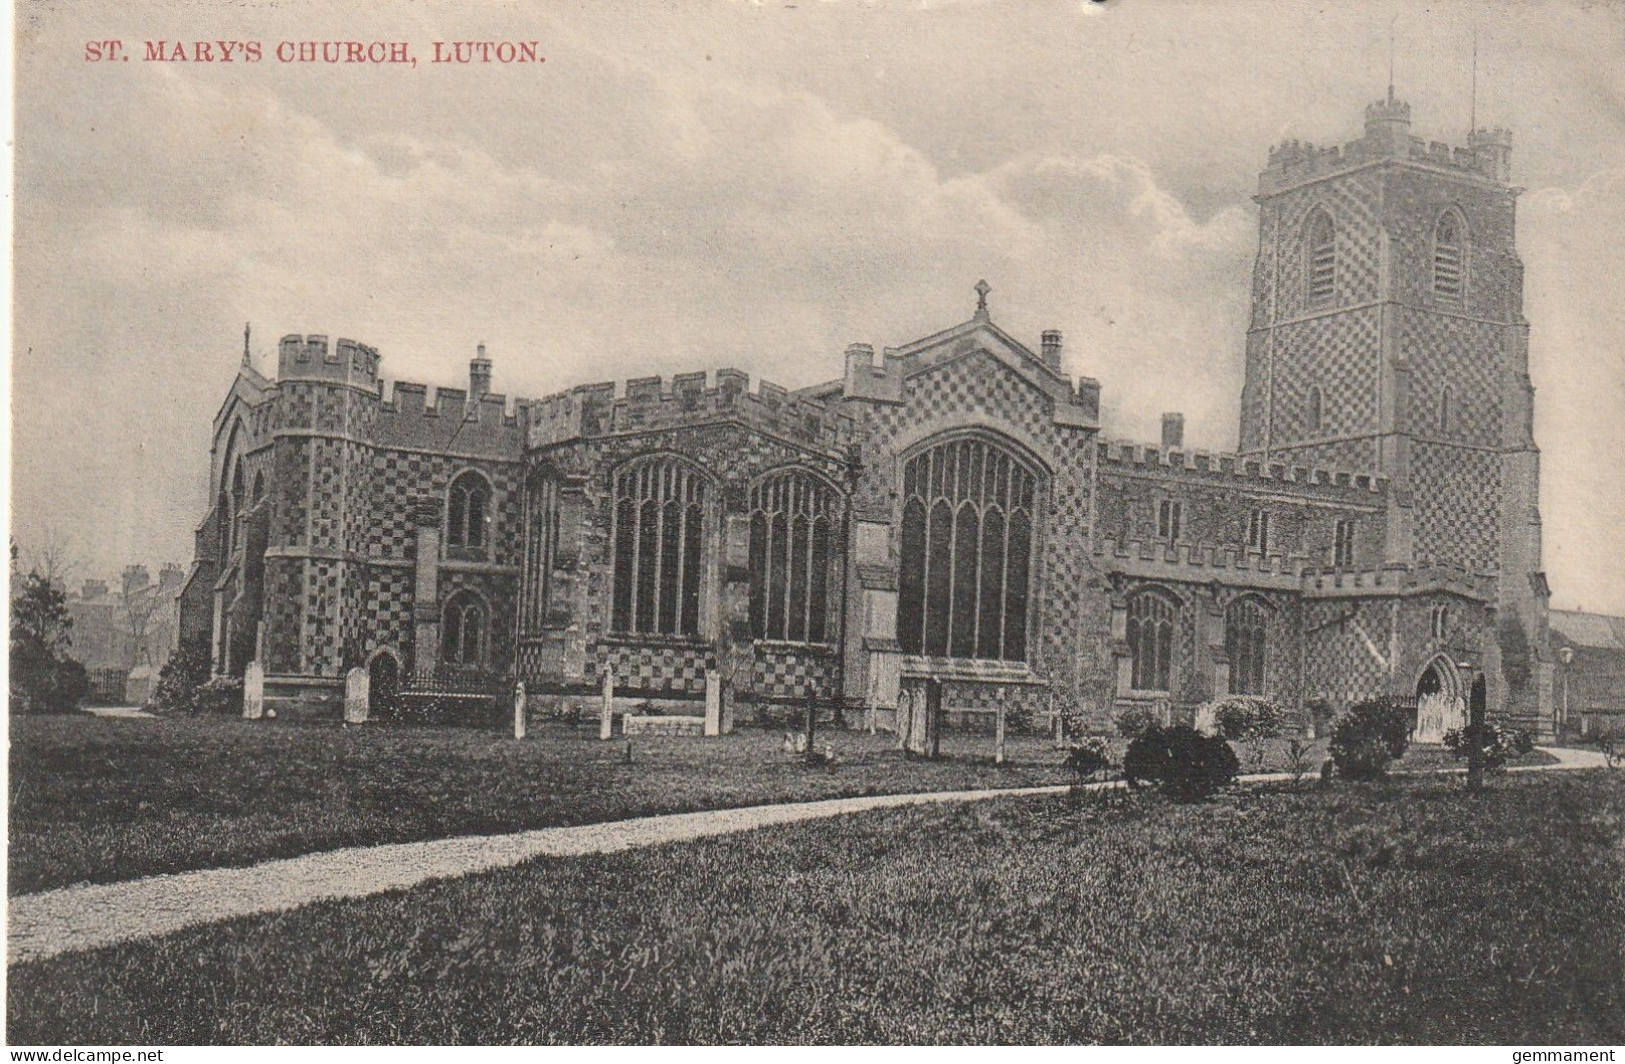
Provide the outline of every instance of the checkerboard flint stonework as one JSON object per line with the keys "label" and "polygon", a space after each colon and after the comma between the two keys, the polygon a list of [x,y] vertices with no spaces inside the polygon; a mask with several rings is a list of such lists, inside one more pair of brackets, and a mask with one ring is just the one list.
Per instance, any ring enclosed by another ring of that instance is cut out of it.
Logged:
{"label": "checkerboard flint stonework", "polygon": [[[481,604],[478,668],[497,680],[523,679],[546,697],[581,697],[610,673],[628,696],[699,700],[714,670],[740,703],[858,707],[890,697],[868,674],[943,683],[942,705],[964,722],[1003,707],[1017,723],[1104,729],[1131,704],[1175,714],[1229,690],[1226,621],[1244,598],[1265,621],[1264,691],[1300,713],[1312,699],[1341,704],[1380,693],[1412,694],[1423,671],[1441,661],[1484,669],[1496,711],[1534,722],[1536,694],[1504,683],[1496,630],[1516,617],[1537,659],[1547,653],[1532,417],[1506,133],[1477,132],[1465,148],[1431,144],[1411,135],[1409,107],[1391,99],[1368,107],[1363,137],[1332,149],[1280,144],[1260,177],[1260,224],[1236,455],[1186,451],[1177,419],[1156,446],[1119,443],[1101,430],[1097,382],[1068,378],[1062,366],[1088,371],[1093,352],[1064,352],[1058,332],[1028,346],[995,325],[984,285],[968,322],[880,355],[854,344],[840,379],[795,393],[730,370],[586,386],[533,402],[489,394],[492,363],[480,352],[465,390],[381,381],[379,352],[347,340],[292,335],[280,342],[275,380],[245,363],[215,424],[212,507],[197,531],[197,562],[183,598],[186,631],[212,640],[218,670],[239,673],[253,656],[264,662],[270,698],[312,706],[341,689],[343,671],[387,658],[412,671],[446,661],[442,624],[450,600]],[[884,620],[908,568],[901,557],[903,466],[914,455],[952,439],[976,439],[1035,477],[1026,640],[1017,661],[909,658]],[[753,522],[753,486],[778,475],[806,480],[835,501],[818,565],[800,563],[823,615],[799,629],[818,642],[764,641],[751,605],[773,566],[765,516]],[[1167,691],[1128,690],[1134,654],[1128,620],[1141,596],[1155,594],[1175,611]],[[634,547],[616,483],[682,483],[687,532]],[[647,593],[685,602],[633,622],[616,596],[635,571],[659,572]],[[483,536],[460,544],[451,486],[476,474]],[[1444,219],[1464,236],[1452,248],[1463,282],[1441,285],[1435,273]]]}

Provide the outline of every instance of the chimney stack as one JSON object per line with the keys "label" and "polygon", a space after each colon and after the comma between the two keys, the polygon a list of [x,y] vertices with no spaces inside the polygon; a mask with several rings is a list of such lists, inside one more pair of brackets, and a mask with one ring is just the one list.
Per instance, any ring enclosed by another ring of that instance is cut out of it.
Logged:
{"label": "chimney stack", "polygon": [[474,403],[490,392],[492,368],[491,360],[487,356],[485,344],[481,343],[477,345],[477,356],[470,363],[470,381],[467,400]]}
{"label": "chimney stack", "polygon": [[1052,329],[1043,332],[1041,336],[1041,353],[1044,364],[1055,371],[1059,372],[1061,368],[1062,332]]}
{"label": "chimney stack", "polygon": [[149,571],[145,565],[129,565],[124,568],[123,573],[122,586],[123,594],[127,598],[146,589],[151,583]]}
{"label": "chimney stack", "polygon": [[1184,421],[1182,413],[1175,412],[1162,414],[1161,443],[1162,449],[1178,449],[1183,447],[1183,433]]}
{"label": "chimney stack", "polygon": [[181,566],[175,563],[165,563],[161,569],[159,579],[159,587],[161,591],[171,591],[180,587],[184,580],[185,573]]}

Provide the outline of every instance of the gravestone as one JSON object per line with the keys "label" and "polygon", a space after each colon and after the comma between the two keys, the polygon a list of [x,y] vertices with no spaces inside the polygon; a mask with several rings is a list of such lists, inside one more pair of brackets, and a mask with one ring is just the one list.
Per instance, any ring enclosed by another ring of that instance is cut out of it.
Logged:
{"label": "gravestone", "polygon": [[722,732],[722,689],[720,672],[711,668],[705,672],[705,712],[704,735],[708,737],[719,737]]}
{"label": "gravestone", "polygon": [[346,677],[344,711],[346,724],[364,724],[368,718],[368,707],[370,692],[370,680],[366,669],[358,667],[349,670]]}
{"label": "gravestone", "polygon": [[514,718],[513,723],[514,737],[517,741],[525,738],[527,733],[526,707],[526,694],[523,681],[516,682],[514,698]]}
{"label": "gravestone", "polygon": [[599,740],[608,740],[612,738],[613,727],[614,681],[613,673],[606,669],[603,675]]}
{"label": "gravestone", "polygon": [[251,661],[245,669],[243,693],[243,719],[260,720],[264,712],[264,669],[258,661]]}
{"label": "gravestone", "polygon": [[995,763],[1003,765],[1005,758],[1006,714],[1006,707],[1002,696],[998,702],[996,712],[996,730]]}

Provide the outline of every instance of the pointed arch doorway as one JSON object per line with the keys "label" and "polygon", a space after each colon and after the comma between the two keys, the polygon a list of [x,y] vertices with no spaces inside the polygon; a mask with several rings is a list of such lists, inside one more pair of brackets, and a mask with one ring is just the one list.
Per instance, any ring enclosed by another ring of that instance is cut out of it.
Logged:
{"label": "pointed arch doorway", "polygon": [[1439,655],[1425,666],[1416,684],[1417,711],[1412,740],[1419,743],[1441,743],[1446,732],[1467,726],[1466,702],[1463,694],[1460,675],[1455,665],[1445,657]]}

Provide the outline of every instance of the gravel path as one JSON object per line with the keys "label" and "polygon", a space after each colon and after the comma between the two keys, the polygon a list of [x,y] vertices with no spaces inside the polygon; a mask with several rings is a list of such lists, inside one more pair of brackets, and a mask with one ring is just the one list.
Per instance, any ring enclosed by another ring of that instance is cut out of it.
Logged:
{"label": "gravel path", "polygon": [[[209,869],[115,883],[77,886],[11,898],[8,910],[8,965],[159,935],[210,922],[295,908],[318,900],[359,897],[511,865],[539,856],[562,857],[604,853],[719,835],[861,811],[934,803],[964,802],[1009,796],[1065,793],[1064,785],[861,797],[657,816],[579,826],[546,828],[503,835],[466,837],[335,850],[237,868]],[[1591,751],[1548,749],[1560,763],[1521,770],[1583,769],[1604,766],[1602,755]],[[1290,780],[1286,773],[1243,776],[1244,783]],[[1122,785],[1091,784],[1091,790]]]}

